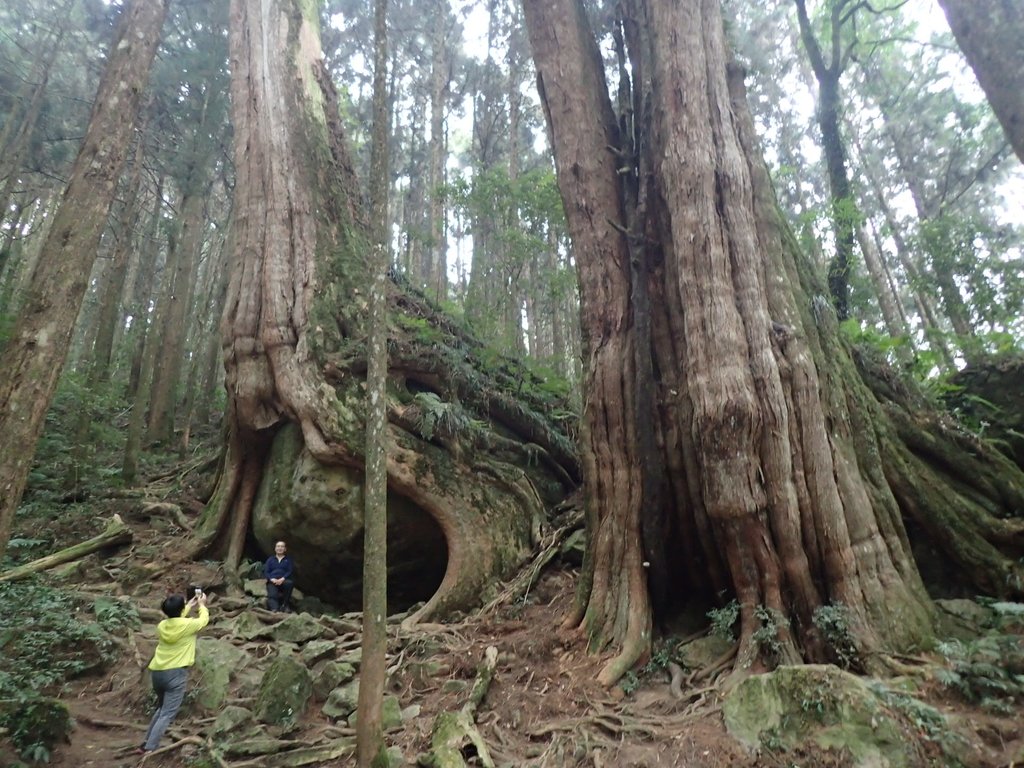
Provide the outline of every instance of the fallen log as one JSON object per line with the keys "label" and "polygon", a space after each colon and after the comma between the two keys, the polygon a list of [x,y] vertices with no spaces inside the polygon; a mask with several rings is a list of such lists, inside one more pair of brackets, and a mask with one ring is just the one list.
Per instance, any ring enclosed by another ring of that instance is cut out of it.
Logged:
{"label": "fallen log", "polygon": [[92,538],[26,564],[10,569],[0,575],[0,582],[20,580],[32,574],[50,569],[56,566],[75,561],[95,552],[114,546],[129,543],[133,537],[133,532],[116,513],[109,522],[103,532]]}

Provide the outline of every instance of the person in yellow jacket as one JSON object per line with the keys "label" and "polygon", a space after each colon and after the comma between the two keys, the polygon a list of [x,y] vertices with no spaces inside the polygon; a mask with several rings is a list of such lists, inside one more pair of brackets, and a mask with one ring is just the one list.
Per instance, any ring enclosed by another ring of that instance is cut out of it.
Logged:
{"label": "person in yellow jacket", "polygon": [[[138,751],[147,752],[156,750],[164,733],[176,715],[184,698],[189,668],[194,664],[197,633],[208,624],[209,618],[206,595],[197,589],[196,594],[186,603],[182,595],[171,595],[161,603],[161,609],[167,617],[157,625],[158,645],[148,668],[151,672],[153,688],[157,696],[157,709],[151,720],[145,741]],[[198,617],[190,618],[188,614],[194,606],[198,606]]]}

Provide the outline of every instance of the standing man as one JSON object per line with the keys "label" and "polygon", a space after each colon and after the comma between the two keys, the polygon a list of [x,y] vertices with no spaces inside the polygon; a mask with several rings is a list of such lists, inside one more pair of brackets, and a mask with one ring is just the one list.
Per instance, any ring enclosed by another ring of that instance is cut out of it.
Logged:
{"label": "standing man", "polygon": [[293,563],[286,553],[287,549],[284,541],[278,541],[275,545],[275,551],[267,560],[264,567],[264,574],[267,584],[268,610],[286,612],[290,611],[290,602],[293,586]]}

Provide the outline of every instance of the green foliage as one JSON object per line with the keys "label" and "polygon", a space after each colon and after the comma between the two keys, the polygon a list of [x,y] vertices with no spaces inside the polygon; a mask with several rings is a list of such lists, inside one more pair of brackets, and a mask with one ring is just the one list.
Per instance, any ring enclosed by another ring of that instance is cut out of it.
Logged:
{"label": "green foliage", "polygon": [[1024,700],[1024,642],[1021,637],[1012,635],[991,635],[966,643],[956,640],[940,644],[939,650],[950,665],[936,674],[936,679],[966,700],[998,713],[1008,713]]}
{"label": "green foliage", "polygon": [[650,680],[667,671],[670,663],[676,661],[674,653],[677,647],[677,638],[669,637],[662,639],[655,644],[650,659],[638,670],[630,670],[624,675],[619,687],[628,695],[634,693],[645,680]]}
{"label": "green foliage", "polygon": [[812,621],[822,634],[832,651],[839,666],[845,669],[857,669],[861,667],[861,661],[850,623],[851,614],[848,608],[840,603],[832,603],[819,607],[813,614]]}
{"label": "green foliage", "polygon": [[411,414],[414,421],[414,426],[422,437],[427,440],[433,439],[435,435],[453,436],[473,427],[473,421],[469,416],[458,404],[442,401],[439,396],[431,392],[421,392],[414,395],[415,412]]}
{"label": "green foliage", "polygon": [[[31,580],[0,583],[0,603],[6,607],[0,614],[0,699],[20,699],[31,693],[51,690],[74,676],[109,663],[114,657],[116,646],[100,624],[83,620],[80,603],[69,594]],[[112,611],[104,617],[110,626],[120,626],[129,620],[127,610],[118,614]]]}
{"label": "green foliage", "polygon": [[99,624],[105,631],[112,635],[124,634],[126,630],[140,629],[141,625],[141,620],[134,604],[128,601],[117,600],[112,598],[99,598],[94,603],[93,610]]}
{"label": "green foliage", "polygon": [[11,703],[0,721],[10,734],[10,738],[22,757],[32,763],[48,763],[52,749],[57,743],[66,739],[72,724],[70,713],[65,705],[56,700],[31,694],[15,702]]}
{"label": "green foliage", "polygon": [[740,607],[738,601],[734,599],[724,606],[720,608],[709,610],[706,614],[710,621],[712,634],[730,640],[735,639],[734,628],[740,617]]}
{"label": "green foliage", "polygon": [[906,693],[893,690],[878,681],[872,681],[868,683],[870,688],[890,709],[906,718],[916,731],[922,734],[928,739],[934,741],[947,741],[952,735],[948,729],[944,716],[938,710]]}
{"label": "green foliage", "polygon": [[759,604],[755,609],[755,616],[761,625],[752,633],[751,638],[765,656],[770,659],[777,661],[782,657],[782,647],[779,635],[782,630],[788,627],[788,620],[780,612]]}

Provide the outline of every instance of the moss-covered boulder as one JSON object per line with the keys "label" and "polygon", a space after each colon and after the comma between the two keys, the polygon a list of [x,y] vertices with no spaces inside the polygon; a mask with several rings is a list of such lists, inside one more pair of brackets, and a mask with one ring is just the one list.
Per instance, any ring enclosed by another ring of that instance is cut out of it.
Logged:
{"label": "moss-covered boulder", "polygon": [[218,715],[212,728],[212,735],[218,738],[237,731],[244,726],[252,723],[254,719],[253,714],[250,710],[239,706],[229,705],[222,710]]}
{"label": "moss-covered boulder", "polygon": [[192,675],[195,694],[192,698],[196,706],[205,711],[218,711],[227,700],[231,684],[238,672],[249,663],[250,657],[243,651],[230,642],[219,638],[200,637],[197,641],[196,660]]}
{"label": "moss-covered boulder", "polygon": [[264,624],[255,614],[250,611],[244,611],[235,618],[230,628],[231,633],[236,637],[240,639],[249,641],[259,638],[270,638],[272,633],[272,628]]}
{"label": "moss-covered boulder", "polygon": [[273,626],[271,633],[272,637],[279,642],[302,643],[323,637],[328,630],[309,614],[290,614],[282,621]]}
{"label": "moss-covered boulder", "polygon": [[[382,727],[385,731],[390,729],[399,727],[403,721],[401,705],[397,697],[390,695],[384,695],[382,702],[381,718],[382,720]],[[358,707],[348,715],[347,723],[351,727],[356,727],[358,718]]]}
{"label": "moss-covered boulder", "polygon": [[286,730],[294,727],[312,696],[312,681],[309,671],[298,659],[288,654],[279,654],[265,674],[256,701],[255,714],[259,722],[282,727]]}
{"label": "moss-covered boulder", "polygon": [[312,672],[314,698],[318,701],[326,701],[332,691],[341,685],[353,679],[356,672],[353,666],[348,663],[330,660],[326,660],[319,663],[313,667]]}
{"label": "moss-covered boulder", "polygon": [[893,768],[916,765],[917,754],[914,742],[905,736],[899,718],[864,680],[832,666],[825,665],[783,666],[771,673],[753,676],[740,683],[723,702],[723,713],[728,732],[753,751],[769,744],[774,749],[792,749],[810,744],[849,753],[855,766],[863,768]]}
{"label": "moss-covered boulder", "polygon": [[358,680],[354,680],[331,691],[323,707],[324,714],[333,719],[338,720],[345,719],[356,710],[358,701],[358,693],[359,687]]}
{"label": "moss-covered boulder", "polygon": [[300,651],[300,660],[309,667],[311,667],[324,660],[332,658],[336,651],[336,647],[335,643],[328,640],[315,640],[305,644]]}
{"label": "moss-covered boulder", "polygon": [[720,660],[723,655],[731,651],[735,644],[734,640],[715,634],[709,634],[682,645],[678,650],[678,658],[681,664],[689,669],[701,669],[707,667]]}

